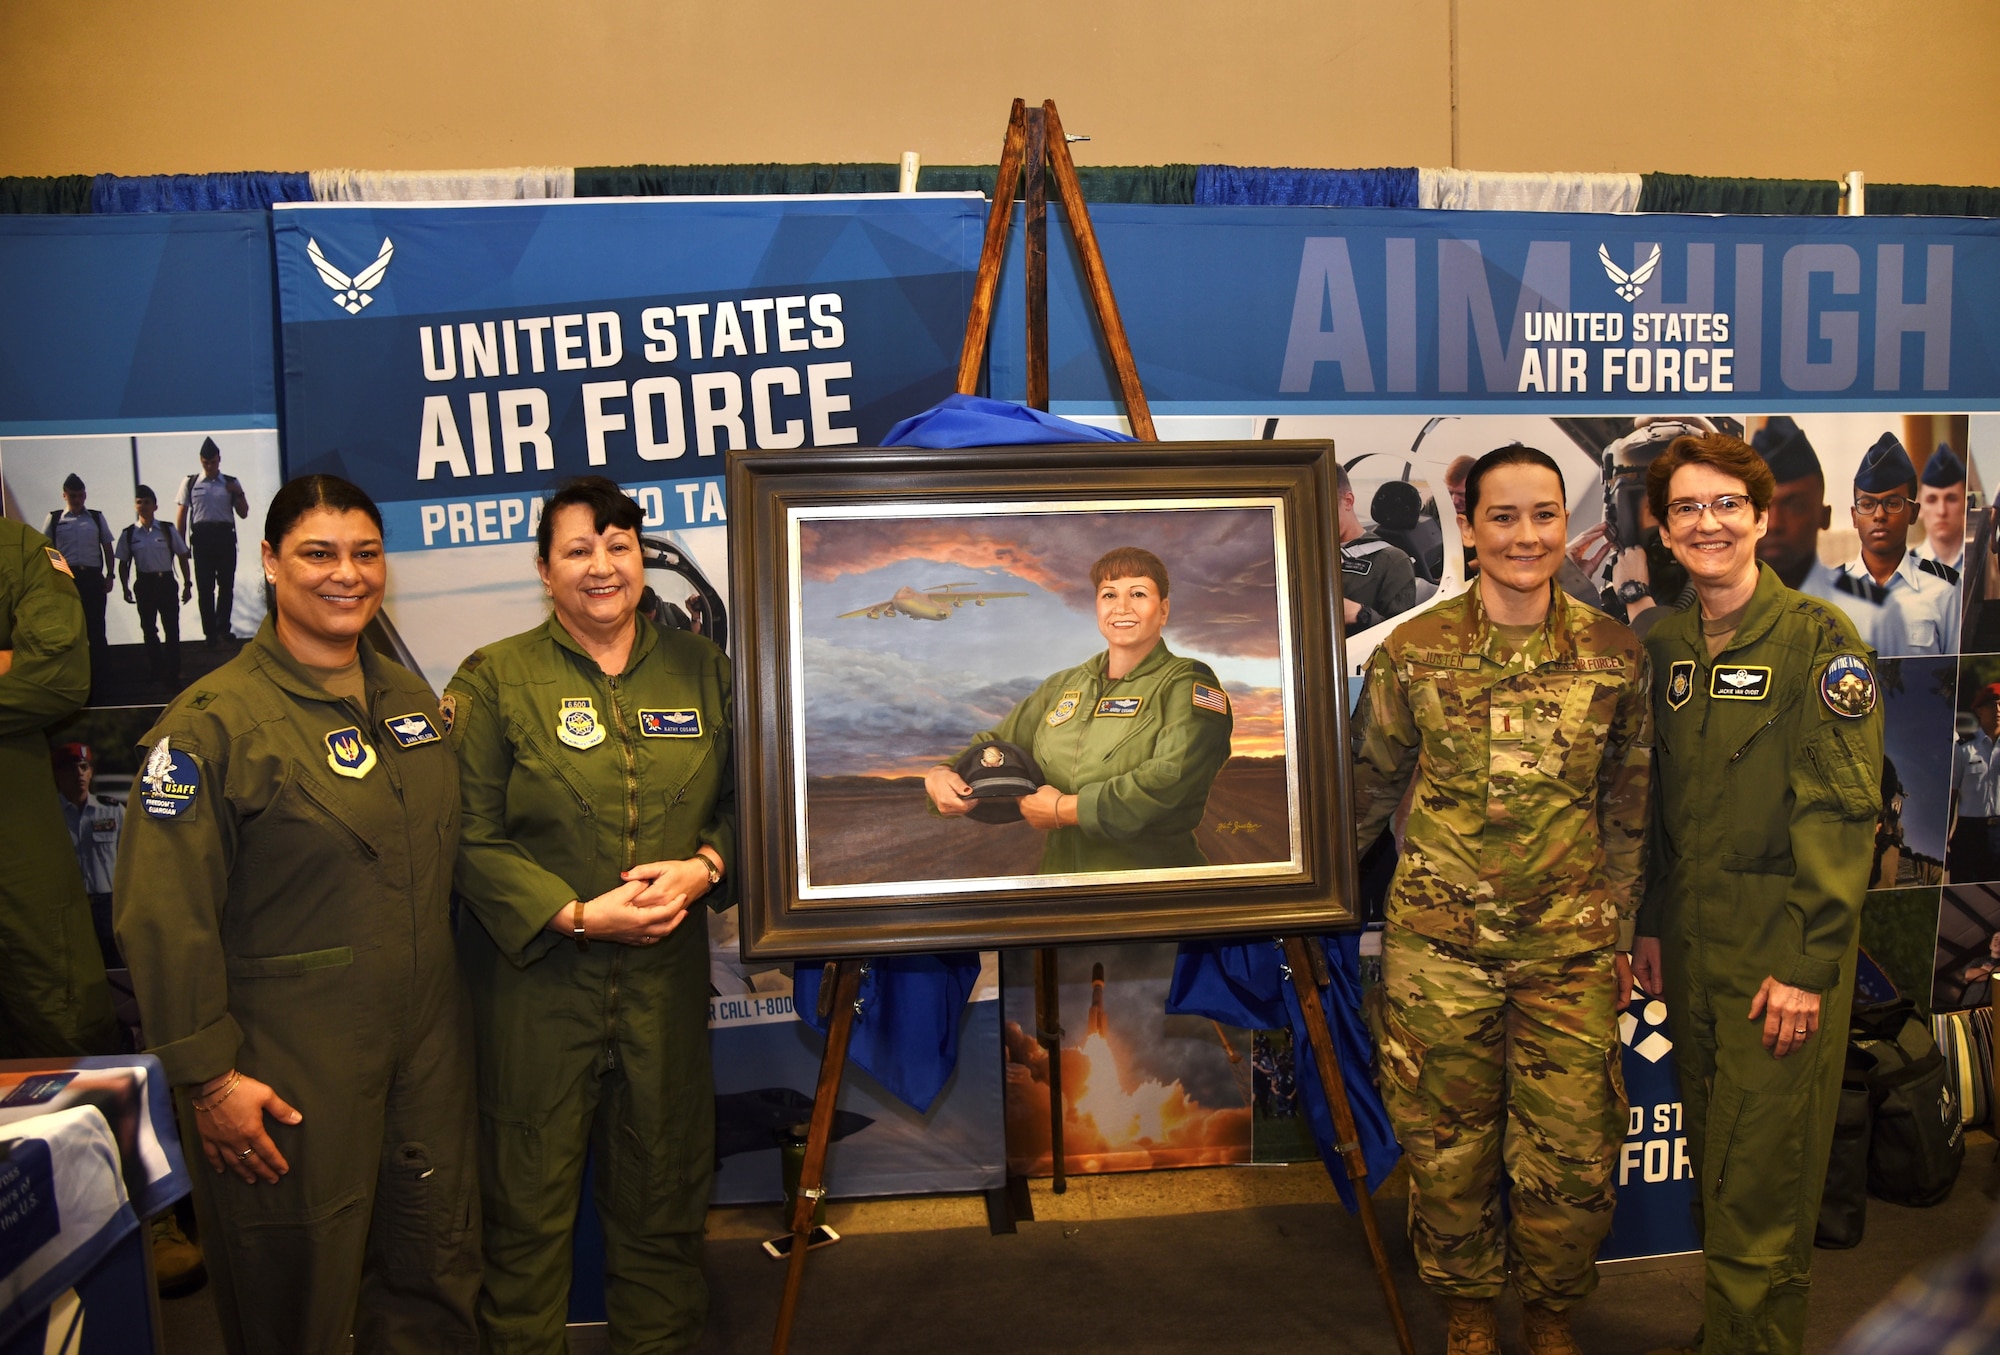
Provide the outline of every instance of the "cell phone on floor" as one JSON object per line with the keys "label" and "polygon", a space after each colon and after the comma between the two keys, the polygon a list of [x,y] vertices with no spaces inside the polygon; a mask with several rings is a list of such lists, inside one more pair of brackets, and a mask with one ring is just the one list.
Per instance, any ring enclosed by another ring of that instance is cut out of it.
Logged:
{"label": "cell phone on floor", "polygon": [[[808,1252],[841,1241],[839,1234],[829,1226],[822,1225],[815,1227],[809,1235],[807,1247]],[[794,1241],[794,1234],[788,1233],[765,1241],[761,1246],[774,1259],[784,1259],[788,1257]]]}

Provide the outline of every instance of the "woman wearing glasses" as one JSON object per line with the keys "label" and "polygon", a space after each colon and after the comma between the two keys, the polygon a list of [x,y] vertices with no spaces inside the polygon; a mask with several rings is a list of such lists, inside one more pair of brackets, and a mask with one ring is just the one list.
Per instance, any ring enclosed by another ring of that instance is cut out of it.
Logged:
{"label": "woman wearing glasses", "polygon": [[1632,966],[1640,987],[1666,996],[1697,1178],[1706,1270],[1706,1351],[1800,1350],[1813,1241],[1842,1072],[1861,906],[1872,863],[1884,741],[1873,657],[1839,608],[1787,588],[1755,552],[1767,530],[1775,482],[1767,462],[1737,438],[1714,434],[1679,439],[1648,469],[1648,495],[1669,547],[1690,575],[1698,605],[1665,617],[1646,637],[1654,672],[1656,823]]}

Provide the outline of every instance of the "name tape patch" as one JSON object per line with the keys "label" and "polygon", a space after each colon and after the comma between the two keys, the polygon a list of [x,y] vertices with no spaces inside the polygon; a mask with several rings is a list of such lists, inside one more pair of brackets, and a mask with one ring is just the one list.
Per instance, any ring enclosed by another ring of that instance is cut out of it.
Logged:
{"label": "name tape patch", "polygon": [[693,738],[702,735],[700,712],[696,709],[652,710],[642,709],[638,712],[642,736],[652,738]]}
{"label": "name tape patch", "polygon": [[1769,666],[1731,665],[1712,669],[1709,695],[1714,699],[1761,700],[1769,695],[1772,670]]}
{"label": "name tape patch", "polygon": [[1139,712],[1144,701],[1144,697],[1122,697],[1118,698],[1106,697],[1097,702],[1094,713],[1096,717],[1123,718],[1135,717]]}
{"label": "name tape patch", "polygon": [[414,712],[409,714],[384,720],[384,725],[402,748],[408,748],[439,741],[442,736],[429,717],[420,712]]}

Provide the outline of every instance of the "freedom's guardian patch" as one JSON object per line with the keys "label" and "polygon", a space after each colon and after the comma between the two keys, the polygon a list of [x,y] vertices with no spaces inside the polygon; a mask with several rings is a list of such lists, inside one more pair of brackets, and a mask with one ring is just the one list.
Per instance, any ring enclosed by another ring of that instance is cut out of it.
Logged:
{"label": "freedom's guardian patch", "polygon": [[171,750],[170,738],[163,737],[152,749],[138,779],[141,800],[146,814],[154,819],[173,819],[191,815],[195,807],[195,797],[199,789],[199,769],[192,756]]}

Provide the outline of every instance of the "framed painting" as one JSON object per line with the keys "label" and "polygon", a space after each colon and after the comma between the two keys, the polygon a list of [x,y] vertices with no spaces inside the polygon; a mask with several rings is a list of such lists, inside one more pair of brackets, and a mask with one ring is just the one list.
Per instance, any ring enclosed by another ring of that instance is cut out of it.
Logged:
{"label": "framed painting", "polygon": [[733,599],[738,614],[735,703],[742,950],[746,959],[812,958],[1235,934],[1276,935],[1356,924],[1331,442],[1246,442],[733,454],[728,468]]}

